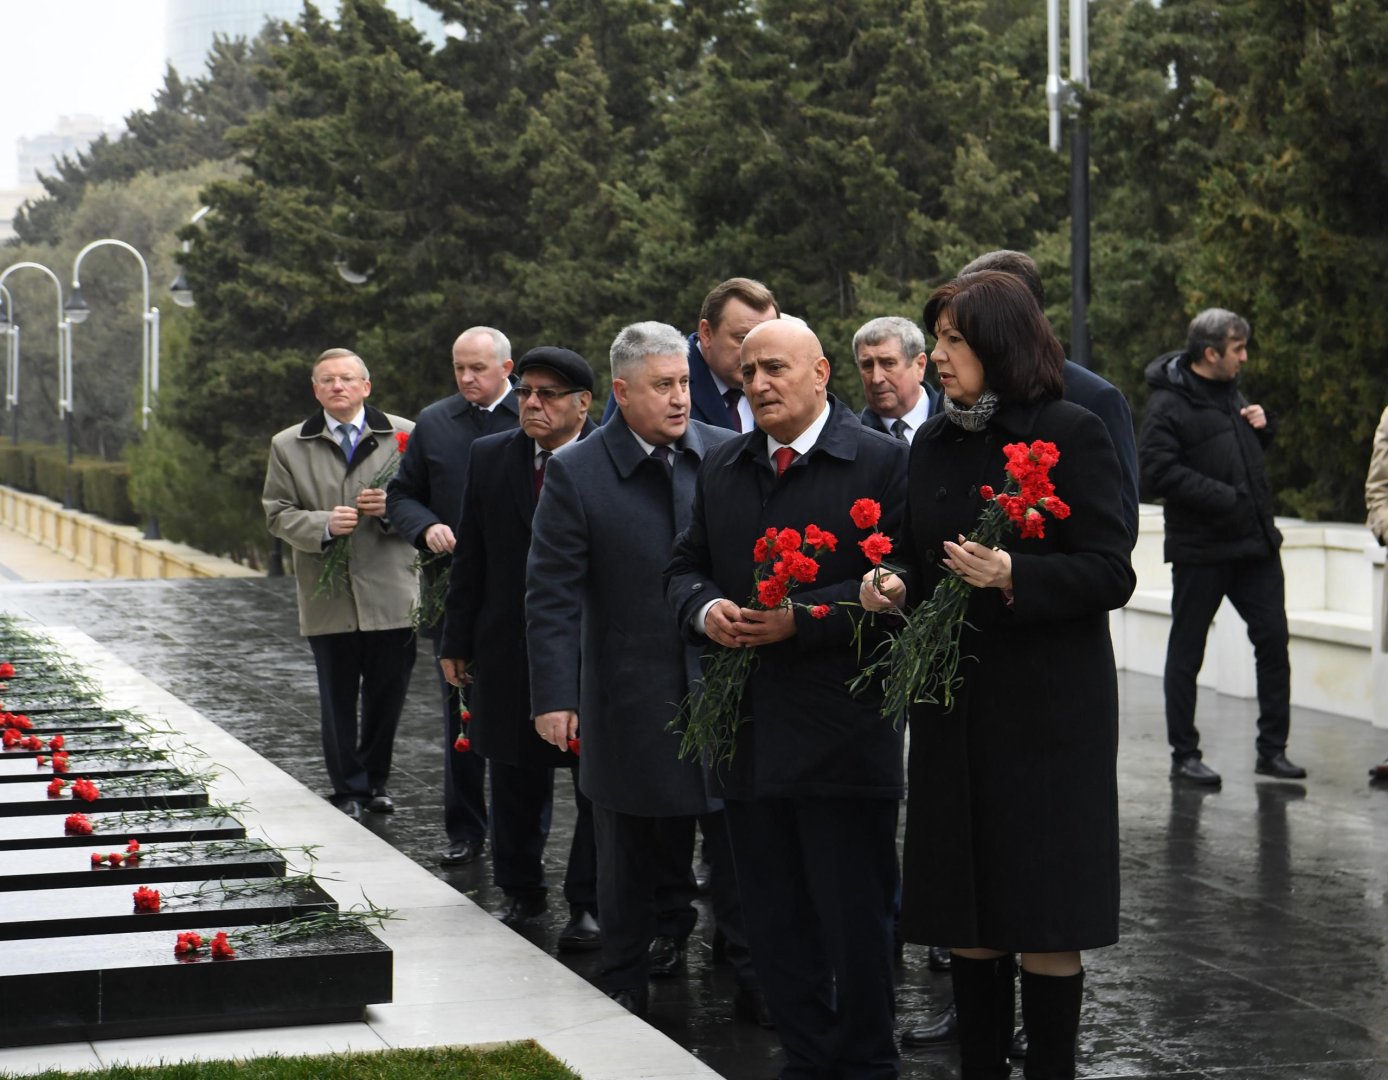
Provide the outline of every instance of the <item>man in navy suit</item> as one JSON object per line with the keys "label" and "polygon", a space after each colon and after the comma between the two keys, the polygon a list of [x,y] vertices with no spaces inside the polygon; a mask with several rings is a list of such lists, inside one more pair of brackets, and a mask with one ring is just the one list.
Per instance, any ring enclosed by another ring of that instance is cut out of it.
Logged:
{"label": "man in navy suit", "polygon": [[[513,365],[509,340],[497,329],[479,326],[463,331],[452,347],[452,367],[458,392],[428,406],[420,414],[397,473],[387,488],[387,513],[396,530],[425,556],[422,590],[426,595],[441,588],[456,544],[454,530],[460,514],[463,484],[473,443],[483,436],[518,427],[519,409],[509,378]],[[460,732],[460,696],[437,669],[442,694],[444,771],[443,796],[447,848],[438,861],[445,867],[472,862],[483,849],[488,823],[485,793],[485,761],[477,754],[459,753],[454,746]],[[440,627],[437,621],[419,629],[433,641],[436,662],[439,658]]]}
{"label": "man in navy suit", "polygon": [[546,346],[527,351],[516,366],[522,429],[488,436],[474,443],[467,471],[439,648],[441,670],[455,688],[470,682],[468,750],[487,759],[492,797],[491,829],[493,881],[508,899],[496,917],[513,929],[528,925],[547,909],[547,885],[543,862],[556,767],[571,771],[578,813],[563,886],[571,917],[559,936],[559,950],[595,949],[600,945],[597,919],[596,864],[590,802],[580,793],[574,757],[539,738],[532,719],[525,634],[525,576],[532,521],[550,459],[596,429],[587,415],[593,383],[593,371],[582,357],[568,349]]}
{"label": "man in navy suit", "polygon": [[[861,669],[853,608],[859,578],[870,569],[849,511],[859,498],[880,502],[882,531],[897,533],[905,501],[907,445],[863,426],[856,414],[827,393],[830,365],[810,329],[779,319],[754,328],[741,346],[743,385],[755,411],[756,428],[711,450],[698,478],[689,527],[679,536],[666,577],[666,595],[687,638],[699,644],[758,650],[744,689],[734,755],[713,772],[725,802],[753,962],[788,1060],[781,1077],[890,1078],[900,1072],[893,1034],[893,914],[897,869],[895,839],[898,803],[903,791],[903,730],[882,720],[880,687],[868,687],[855,697],[847,686]],[[811,523],[837,536],[836,550],[821,553],[817,578],[794,592],[793,602],[767,610],[750,607],[755,542],[768,528],[804,530]],[[863,656],[871,654],[878,631],[864,626]]]}
{"label": "man in navy suit", "polygon": [[867,403],[860,417],[864,425],[891,435],[909,444],[922,424],[934,413],[939,392],[925,382],[927,357],[924,335],[914,322],[901,316],[885,316],[870,320],[855,332],[852,348]]}
{"label": "man in navy suit", "polygon": [[[691,419],[739,433],[751,430],[754,425],[753,412],[743,392],[739,350],[743,340],[756,324],[779,317],[780,309],[770,289],[755,279],[736,277],[721,282],[704,298],[696,333],[689,335],[687,356],[690,372]],[[609,399],[601,422],[607,423],[617,411],[617,400],[614,394]]]}

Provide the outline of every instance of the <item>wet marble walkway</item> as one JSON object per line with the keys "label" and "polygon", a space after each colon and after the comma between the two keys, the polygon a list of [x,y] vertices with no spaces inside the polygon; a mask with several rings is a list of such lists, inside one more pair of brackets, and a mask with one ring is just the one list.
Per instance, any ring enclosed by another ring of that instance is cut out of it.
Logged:
{"label": "wet marble walkway", "polygon": [[[1311,771],[1301,785],[1268,781],[1253,774],[1253,703],[1204,693],[1199,714],[1207,761],[1225,775],[1223,790],[1212,792],[1171,786],[1158,680],[1130,674],[1121,680],[1123,704],[1120,780],[1124,890],[1121,943],[1086,956],[1088,986],[1081,1035],[1082,1075],[1160,1078],[1388,1079],[1388,790],[1367,783],[1367,766],[1388,756],[1388,732],[1357,721],[1303,710],[1294,712],[1290,756]],[[312,655],[297,634],[292,585],[282,578],[229,581],[0,583],[0,607],[52,625],[78,627],[127,664],[315,791],[323,791]],[[442,843],[438,788],[441,772],[436,693],[424,648],[395,750],[397,814],[367,817],[366,828],[487,909],[497,904],[486,860],[449,872],[434,865]],[[730,1019],[732,979],[710,956],[706,912],[692,945],[688,975],[653,984],[651,1024],[731,1080],[768,1080],[779,1065],[774,1036]],[[899,972],[899,1022],[916,1024],[948,994],[948,977],[927,971],[923,951],[908,947]],[[944,1080],[958,1076],[956,1052],[944,1047],[904,1055],[903,1076]],[[553,883],[561,876],[572,806],[560,793],[548,859]],[[560,903],[529,940],[551,954],[565,914]],[[579,976],[597,975],[592,954],[562,958]],[[453,1041],[442,1025],[439,1042]]]}

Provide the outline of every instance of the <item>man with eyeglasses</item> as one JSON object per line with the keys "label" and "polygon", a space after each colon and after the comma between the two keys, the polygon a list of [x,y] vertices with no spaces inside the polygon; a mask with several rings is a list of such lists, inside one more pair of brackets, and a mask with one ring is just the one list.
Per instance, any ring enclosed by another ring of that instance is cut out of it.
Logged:
{"label": "man with eyeglasses", "polygon": [[[486,435],[517,428],[520,409],[509,378],[513,366],[510,341],[499,330],[477,325],[462,332],[452,347],[452,368],[458,392],[428,406],[419,415],[407,450],[387,490],[387,506],[392,523],[425,558],[421,589],[432,596],[443,586],[451,563],[466,471],[473,443]],[[489,822],[485,794],[485,764],[479,755],[455,750],[460,731],[461,697],[437,670],[442,693],[444,774],[443,799],[447,847],[438,862],[447,868],[469,864],[482,852]],[[441,630],[437,620],[419,629],[432,640],[437,661]]]}
{"label": "man with eyeglasses", "polygon": [[[308,638],[317,669],[324,754],[335,806],[358,821],[363,811],[390,812],[394,807],[387,790],[394,739],[416,654],[411,614],[418,598],[413,549],[387,522],[385,490],[366,486],[398,452],[396,436],[412,431],[412,422],[365,405],[372,386],[365,362],[348,349],[329,349],[318,358],[312,373],[312,390],[321,407],[300,424],[285,428],[272,439],[262,500],[270,533],[289,544],[293,553],[301,634]],[[334,545],[350,545],[345,580],[326,588],[321,583],[325,556]]]}
{"label": "man with eyeglasses", "polygon": [[570,771],[578,813],[563,887],[571,916],[557,939],[561,951],[598,949],[595,846],[590,802],[579,792],[576,756],[541,739],[532,720],[525,632],[526,567],[533,518],[549,460],[597,428],[588,417],[594,378],[588,362],[572,350],[547,346],[529,350],[517,365],[521,429],[485,437],[474,443],[468,464],[444,614],[439,663],[447,680],[457,688],[468,684],[467,751],[487,759],[492,795],[491,825],[493,881],[508,899],[496,917],[515,930],[530,925],[547,910],[547,885],[543,864],[556,767]]}

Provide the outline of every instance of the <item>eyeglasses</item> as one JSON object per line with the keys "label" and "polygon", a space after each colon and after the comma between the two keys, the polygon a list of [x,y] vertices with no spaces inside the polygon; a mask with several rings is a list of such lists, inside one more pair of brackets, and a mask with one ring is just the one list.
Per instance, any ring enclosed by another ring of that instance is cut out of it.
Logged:
{"label": "eyeglasses", "polygon": [[554,403],[564,397],[583,392],[583,388],[579,387],[563,389],[551,387],[534,388],[523,384],[515,387],[515,392],[520,402],[525,403],[533,396],[537,397],[542,405]]}
{"label": "eyeglasses", "polygon": [[339,383],[345,387],[349,388],[360,382],[366,381],[361,377],[357,376],[315,376],[312,381],[317,385],[323,387],[329,387]]}

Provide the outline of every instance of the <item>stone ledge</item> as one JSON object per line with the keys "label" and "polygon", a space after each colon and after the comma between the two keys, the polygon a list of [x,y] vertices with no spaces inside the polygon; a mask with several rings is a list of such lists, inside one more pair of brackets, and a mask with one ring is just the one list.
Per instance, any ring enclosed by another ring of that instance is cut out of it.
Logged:
{"label": "stone ledge", "polygon": [[[1339,611],[1308,609],[1290,609],[1287,613],[1291,638],[1309,639],[1370,650],[1373,644],[1372,617]],[[1171,592],[1160,590],[1139,590],[1134,592],[1125,609],[1170,618]]]}
{"label": "stone ledge", "polygon": [[90,571],[107,577],[140,579],[261,577],[263,573],[185,545],[163,540],[148,540],[133,526],[118,525],[91,514],[64,508],[56,501],[0,485],[0,522],[39,544],[69,558]]}

